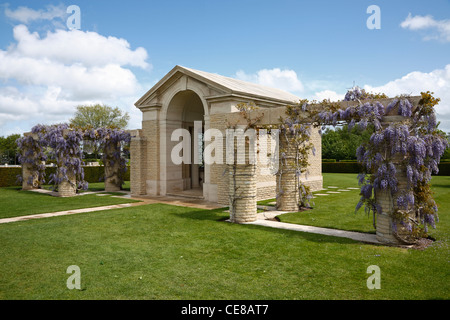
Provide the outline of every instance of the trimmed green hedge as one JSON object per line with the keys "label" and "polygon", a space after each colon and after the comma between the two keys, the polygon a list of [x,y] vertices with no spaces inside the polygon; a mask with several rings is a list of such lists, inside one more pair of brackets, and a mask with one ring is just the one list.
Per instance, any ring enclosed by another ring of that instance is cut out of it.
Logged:
{"label": "trimmed green hedge", "polygon": [[322,172],[325,173],[359,173],[360,171],[359,164],[356,162],[322,162]]}
{"label": "trimmed green hedge", "polygon": [[22,174],[22,168],[20,167],[0,167],[0,187],[16,186],[20,186],[22,184],[18,182],[17,176]]}
{"label": "trimmed green hedge", "polygon": [[[17,181],[17,176],[22,174],[21,167],[0,167],[0,187],[21,186],[21,183]],[[104,181],[104,167],[100,166],[85,166],[84,168],[85,180],[90,183],[100,182]],[[56,167],[46,167],[46,177],[55,172]],[[125,181],[130,181],[130,171],[128,166],[127,171],[125,175]],[[46,179],[48,182],[48,178]]]}
{"label": "trimmed green hedge", "polygon": [[[358,163],[354,161],[353,162],[348,161],[344,162],[322,162],[322,173],[360,173],[360,167]],[[439,176],[450,176],[450,162],[441,162],[439,165]]]}
{"label": "trimmed green hedge", "polygon": [[439,176],[450,176],[450,162],[444,162],[439,164]]}

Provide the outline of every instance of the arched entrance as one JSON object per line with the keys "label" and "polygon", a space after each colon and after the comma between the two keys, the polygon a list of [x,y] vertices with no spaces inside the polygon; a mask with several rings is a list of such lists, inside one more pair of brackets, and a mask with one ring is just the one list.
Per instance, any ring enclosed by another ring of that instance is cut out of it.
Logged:
{"label": "arched entrance", "polygon": [[[204,121],[205,109],[202,101],[198,95],[192,90],[183,90],[175,94],[170,101],[167,107],[166,117],[165,144],[167,147],[165,155],[166,179],[166,194],[181,194],[202,197],[203,193],[202,188],[204,180],[203,162],[202,161]],[[185,158],[181,164],[174,163],[171,153],[175,146],[179,145],[182,140],[182,149],[179,156]],[[177,136],[173,137],[173,132],[178,129],[184,129],[189,136],[188,140]],[[185,152],[189,154],[182,154]]]}

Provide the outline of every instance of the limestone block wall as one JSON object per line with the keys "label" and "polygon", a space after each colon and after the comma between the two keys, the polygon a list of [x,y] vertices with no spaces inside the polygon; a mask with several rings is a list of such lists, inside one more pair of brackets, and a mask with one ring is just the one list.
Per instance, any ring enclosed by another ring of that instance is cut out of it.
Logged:
{"label": "limestone block wall", "polygon": [[[390,244],[400,244],[401,242],[399,238],[394,235],[392,214],[398,209],[395,199],[391,194],[390,188],[386,190],[375,190],[375,200],[383,212],[377,212],[376,219],[376,237],[380,242]],[[407,189],[407,180],[406,169],[402,162],[403,156],[398,154],[392,161],[396,168],[397,188],[400,192]],[[381,123],[385,127],[391,124],[405,120],[405,117],[394,115],[386,115]],[[401,238],[408,237],[409,232],[402,225],[398,224],[396,226],[396,232]],[[410,211],[411,218],[414,219],[414,212]],[[396,110],[390,112],[395,114]]]}
{"label": "limestone block wall", "polygon": [[284,211],[298,211],[298,190],[295,162],[297,149],[295,144],[292,142],[293,136],[289,133],[284,134],[280,134],[279,143],[280,141],[279,171],[277,175],[277,190],[278,194],[277,203],[277,209]]}
{"label": "limestone block wall", "polygon": [[[110,192],[119,191],[121,188],[121,184],[122,182],[119,176],[120,164],[118,161],[113,161],[112,163],[108,161],[104,164],[105,176],[105,191]],[[120,153],[120,146],[111,142],[107,142],[104,148],[104,151],[108,159],[114,159],[113,153],[119,151]]]}
{"label": "limestone block wall", "polygon": [[146,137],[142,136],[142,130],[136,130],[130,134],[132,135],[130,146],[130,190],[133,195],[146,195],[147,166],[147,141]]}
{"label": "limestone block wall", "polygon": [[321,136],[318,128],[311,128],[311,133],[310,140],[313,144],[316,152],[309,151],[308,155],[308,159],[309,165],[307,174],[303,174],[301,177],[302,184],[303,183],[311,188],[311,191],[317,191],[323,189],[322,164],[322,147]]}
{"label": "limestone block wall", "polygon": [[[221,131],[223,136],[222,147],[223,157],[222,164],[215,163],[210,165],[209,166],[210,184],[217,186],[217,203],[225,205],[229,205],[229,200],[228,193],[229,189],[227,176],[228,172],[228,168],[225,161],[226,149],[225,131],[227,127],[227,114],[214,114],[210,115],[209,128],[212,129],[217,129]],[[205,147],[210,143],[205,142]]]}
{"label": "limestone block wall", "polygon": [[[22,189],[25,190],[29,190],[37,187],[38,185],[38,176],[35,172],[33,175],[33,172],[32,168],[30,164],[25,163],[23,164],[22,165]],[[30,179],[31,175],[32,177],[30,182]]]}
{"label": "limestone block wall", "polygon": [[[322,190],[323,186],[321,152],[321,137],[317,129],[312,128],[311,141],[315,147],[315,154],[310,150],[309,159],[310,165],[308,169],[308,173],[301,176],[301,179],[304,184],[310,187],[312,191]],[[275,198],[277,193],[277,178],[275,174],[270,172],[267,168],[258,163],[256,170],[256,180],[257,200],[261,200]],[[226,164],[211,164],[210,174],[211,184],[217,184],[217,191],[218,203],[228,205],[229,201],[228,196],[228,183],[229,179],[223,179],[225,173],[226,175],[229,169]],[[225,131],[228,127],[236,122],[236,117],[242,117],[235,113],[229,114],[214,114],[210,115],[210,127],[222,130],[224,139],[223,144],[223,154],[225,158],[226,150]],[[297,203],[295,197],[290,200],[289,210],[294,210],[293,202]],[[284,182],[292,184],[293,178],[291,178],[291,182]],[[287,186],[288,190],[295,190]],[[264,112],[268,113],[270,112],[264,109]]]}
{"label": "limestone block wall", "polygon": [[58,186],[58,196],[61,197],[72,197],[76,195],[77,188],[76,185],[76,179],[74,175],[67,172],[68,180],[64,180],[59,183]]}
{"label": "limestone block wall", "polygon": [[141,159],[141,161],[145,168],[145,183],[146,193],[150,195],[159,195],[160,165],[160,125],[159,120],[155,119],[153,120],[147,120],[142,122],[142,133],[146,140],[145,144],[146,152],[146,156]]}
{"label": "limestone block wall", "polygon": [[250,222],[255,221],[257,217],[256,180],[256,165],[252,164],[241,164],[239,165],[228,165],[228,190],[230,213],[230,219],[232,222],[239,223]]}
{"label": "limestone block wall", "polygon": [[[391,244],[398,244],[401,242],[398,237],[395,236],[393,226],[392,213],[396,211],[398,208],[389,188],[386,190],[375,190],[375,196],[377,204],[381,207],[382,213],[377,212],[376,219],[376,237],[381,242]],[[407,187],[407,183],[406,172],[401,163],[396,163],[396,178],[398,182],[398,190],[405,190]],[[409,232],[401,224],[397,223],[395,232],[402,238],[408,238]],[[410,215],[414,220],[414,215],[412,211]]]}

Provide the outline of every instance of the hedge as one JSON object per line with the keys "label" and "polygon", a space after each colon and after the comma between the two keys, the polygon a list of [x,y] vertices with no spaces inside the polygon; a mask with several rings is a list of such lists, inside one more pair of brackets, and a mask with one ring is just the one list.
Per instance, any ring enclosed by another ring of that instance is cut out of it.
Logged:
{"label": "hedge", "polygon": [[[21,186],[21,183],[17,180],[17,176],[22,174],[21,167],[0,167],[0,187],[17,186]],[[85,180],[90,183],[100,182],[104,181],[104,166],[85,166],[84,169]],[[56,167],[46,167],[46,177],[49,177],[50,174],[55,172]],[[125,181],[130,181],[130,171],[128,166],[125,175]]]}
{"label": "hedge", "polygon": [[0,187],[15,186],[19,186],[22,184],[18,182],[17,177],[19,175],[21,175],[22,171],[22,167],[0,167]]}
{"label": "hedge", "polygon": [[[359,166],[357,162],[322,162],[322,173],[360,173]],[[17,180],[17,176],[21,174],[21,167],[0,167],[0,187],[17,186],[22,186]],[[91,183],[102,182],[104,179],[104,167],[100,166],[86,166],[84,169],[86,181]],[[439,165],[439,176],[450,176],[450,162],[441,162]],[[46,167],[46,174],[47,177],[56,170],[56,167]],[[130,181],[130,171],[128,166],[125,176],[125,181]]]}
{"label": "hedge", "polygon": [[[351,162],[322,162],[322,173],[360,173],[360,168],[359,164],[355,161]],[[450,162],[441,162],[439,165],[439,171],[438,176],[450,176]]]}
{"label": "hedge", "polygon": [[322,172],[325,173],[358,173],[360,172],[360,168],[358,163],[356,162],[322,162]]}

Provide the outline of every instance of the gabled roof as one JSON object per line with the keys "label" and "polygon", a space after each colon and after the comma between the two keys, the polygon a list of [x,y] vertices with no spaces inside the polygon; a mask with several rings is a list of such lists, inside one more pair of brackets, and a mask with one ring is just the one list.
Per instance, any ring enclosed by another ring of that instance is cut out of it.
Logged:
{"label": "gabled roof", "polygon": [[290,104],[298,102],[300,98],[288,92],[282,90],[248,82],[224,76],[217,74],[193,69],[177,65],[156,84],[142,97],[134,104],[137,106],[141,105],[149,97],[173,77],[176,73],[181,73],[191,77],[197,80],[205,83],[210,86],[218,89],[228,95],[234,95],[267,100],[271,100],[280,103]]}

